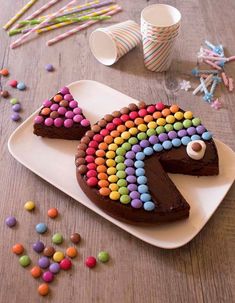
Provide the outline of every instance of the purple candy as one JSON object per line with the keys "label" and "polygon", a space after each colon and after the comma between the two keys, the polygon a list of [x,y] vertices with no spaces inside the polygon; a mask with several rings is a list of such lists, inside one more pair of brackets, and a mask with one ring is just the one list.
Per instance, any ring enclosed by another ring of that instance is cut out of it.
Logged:
{"label": "purple candy", "polygon": [[73,113],[76,115],[80,115],[82,112],[81,108],[77,107],[73,109]]}
{"label": "purple candy", "polygon": [[188,133],[187,132],[185,129],[181,129],[183,130],[179,130],[177,134],[178,134],[179,137],[182,137],[187,136]]}
{"label": "purple candy", "polygon": [[150,144],[148,140],[143,140],[141,141],[140,142],[140,146],[143,148],[148,147]]}
{"label": "purple candy", "polygon": [[132,146],[132,151],[134,151],[136,153],[142,151],[142,147],[141,149],[140,145],[137,144]]}
{"label": "purple candy", "polygon": [[81,122],[81,125],[84,127],[88,127],[90,124],[89,120],[85,119],[84,118]]}
{"label": "purple candy", "polygon": [[73,121],[77,123],[81,122],[83,120],[83,116],[79,114],[77,114],[73,117]]}
{"label": "purple candy", "polygon": [[52,103],[50,100],[46,99],[45,101],[44,99],[43,106],[45,107],[49,107],[53,104]]}
{"label": "purple candy", "polygon": [[45,67],[45,68],[48,72],[52,72],[54,69],[53,65],[51,64],[47,64]]}
{"label": "purple candy", "polygon": [[59,107],[58,110],[57,110],[60,115],[65,115],[67,111],[65,107]]}
{"label": "purple candy", "polygon": [[134,159],[135,157],[135,153],[132,151],[128,151],[125,156],[127,159]]}
{"label": "purple candy", "polygon": [[149,142],[153,145],[159,142],[158,137],[156,135],[152,135],[151,137],[150,135]]}
{"label": "purple candy", "polygon": [[41,257],[38,261],[38,263],[39,267],[43,268],[43,269],[48,267],[50,264],[50,260],[46,257]]}
{"label": "purple candy", "polygon": [[21,109],[21,105],[18,103],[12,106],[12,110],[15,112],[19,112]]}
{"label": "purple candy", "polygon": [[50,108],[52,111],[57,111],[59,107],[59,105],[57,104],[52,104]]}
{"label": "purple candy", "polygon": [[169,139],[174,140],[172,139],[177,138],[177,134],[176,131],[170,131],[168,134]]}
{"label": "purple candy", "polygon": [[41,124],[44,120],[45,119],[41,116],[36,116],[34,120],[35,123],[37,124]]}
{"label": "purple candy", "polygon": [[196,130],[195,127],[189,127],[187,130],[187,134],[191,136],[195,134],[196,134]]}
{"label": "purple candy", "polygon": [[203,134],[206,130],[204,126],[202,125],[200,125],[196,127],[196,130],[198,134]]}
{"label": "purple candy", "polygon": [[129,175],[134,175],[135,173],[135,169],[132,167],[127,167],[125,170],[126,174]]}
{"label": "purple candy", "polygon": [[131,159],[126,159],[124,162],[124,163],[127,167],[131,167],[134,166],[134,161]]}
{"label": "purple candy", "polygon": [[64,95],[69,94],[69,89],[66,87],[62,87],[64,88],[61,88],[60,92]]}
{"label": "purple candy", "polygon": [[130,194],[130,196],[132,200],[135,199],[139,199],[140,197],[140,193],[137,191],[132,191]]}
{"label": "purple candy", "polygon": [[71,111],[67,111],[65,114],[65,117],[69,119],[73,119],[74,115],[75,114]]}
{"label": "purple candy", "polygon": [[44,122],[45,125],[48,126],[52,126],[54,122],[55,121],[51,118],[46,118]]}
{"label": "purple candy", "polygon": [[14,121],[18,121],[20,119],[20,115],[19,114],[15,112],[15,114],[14,112],[11,116],[11,119]]}
{"label": "purple candy", "polygon": [[38,241],[34,243],[33,246],[33,250],[38,253],[40,253],[44,250],[45,246],[43,242],[39,241]]}
{"label": "purple candy", "polygon": [[137,191],[138,188],[136,184],[130,184],[127,186],[129,191],[132,192],[133,191]]}
{"label": "purple candy", "polygon": [[65,127],[68,128],[72,127],[73,123],[73,120],[71,119],[65,119],[64,124]]}
{"label": "purple candy", "polygon": [[131,201],[131,206],[134,208],[141,208],[142,207],[142,203],[141,200],[137,199],[135,199]]}
{"label": "purple candy", "polygon": [[9,216],[6,220],[5,222],[8,227],[12,227],[16,225],[17,222],[15,217],[11,216]]}
{"label": "purple candy", "polygon": [[73,99],[72,95],[70,94],[65,94],[64,96],[64,100],[68,101],[72,101]]}
{"label": "purple candy", "polygon": [[52,263],[49,267],[50,272],[52,272],[54,274],[58,273],[60,270],[60,265],[57,263]]}
{"label": "purple candy", "polygon": [[61,127],[63,124],[63,120],[60,118],[56,118],[54,121],[54,125],[57,127]]}
{"label": "purple candy", "polygon": [[130,183],[136,183],[136,179],[137,180],[135,176],[134,175],[130,175],[126,177],[127,182]]}
{"label": "purple candy", "polygon": [[160,134],[159,134],[158,138],[160,142],[164,142],[164,141],[168,140],[168,135],[166,133],[162,133]]}

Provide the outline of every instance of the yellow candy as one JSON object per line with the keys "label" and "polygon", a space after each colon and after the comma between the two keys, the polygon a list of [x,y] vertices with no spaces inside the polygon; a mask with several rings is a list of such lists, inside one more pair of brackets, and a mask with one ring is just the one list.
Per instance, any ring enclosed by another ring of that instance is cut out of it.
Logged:
{"label": "yellow candy", "polygon": [[118,148],[117,144],[112,143],[112,144],[109,145],[108,148],[110,151],[114,151]]}
{"label": "yellow candy", "polygon": [[138,133],[138,129],[135,127],[133,127],[129,129],[129,133],[132,135],[136,135]]}
{"label": "yellow candy", "polygon": [[118,181],[118,177],[115,175],[111,175],[108,177],[108,181],[112,183],[114,183]]}
{"label": "yellow candy", "polygon": [[158,118],[157,120],[157,124],[160,126],[164,126],[166,124],[166,120],[163,118]]}
{"label": "yellow candy", "polygon": [[121,137],[125,140],[129,139],[131,135],[129,132],[130,131],[124,131],[121,135]]}
{"label": "yellow candy", "polygon": [[107,170],[107,174],[110,175],[115,175],[116,171],[117,171],[115,167],[109,167]]}
{"label": "yellow candy", "polygon": [[106,162],[107,166],[110,167],[116,166],[116,162],[112,159],[107,159]]}
{"label": "yellow candy", "polygon": [[56,262],[59,262],[63,260],[65,256],[64,257],[64,253],[60,251],[56,251],[53,256],[53,260]]}
{"label": "yellow candy", "polygon": [[116,153],[115,152],[111,150],[112,151],[108,151],[106,154],[106,158],[111,159],[115,157],[116,155]]}
{"label": "yellow candy", "polygon": [[170,124],[173,124],[175,121],[175,117],[172,115],[168,115],[166,118],[166,122]]}
{"label": "yellow candy", "polygon": [[112,191],[109,196],[111,200],[118,200],[120,197],[120,193],[116,191]]}
{"label": "yellow candy", "polygon": [[119,187],[116,183],[113,183],[109,185],[109,189],[112,191],[118,191]]}
{"label": "yellow candy", "polygon": [[114,143],[118,145],[120,145],[124,143],[124,139],[120,137],[116,137],[114,140]]}
{"label": "yellow candy", "polygon": [[186,111],[184,114],[184,118],[187,119],[192,119],[193,117],[193,113],[190,111]]}
{"label": "yellow candy", "polygon": [[141,125],[137,125],[139,126],[137,127],[139,131],[144,132],[146,132],[147,128],[148,127],[144,124],[139,124]]}
{"label": "yellow candy", "polygon": [[32,201],[27,201],[24,206],[24,208],[28,211],[32,211],[35,207],[35,203]]}
{"label": "yellow candy", "polygon": [[148,123],[148,128],[151,129],[156,129],[157,127],[157,123],[154,121],[152,121]]}
{"label": "yellow candy", "polygon": [[174,117],[178,120],[179,120],[183,119],[184,115],[182,112],[176,112],[174,115]]}

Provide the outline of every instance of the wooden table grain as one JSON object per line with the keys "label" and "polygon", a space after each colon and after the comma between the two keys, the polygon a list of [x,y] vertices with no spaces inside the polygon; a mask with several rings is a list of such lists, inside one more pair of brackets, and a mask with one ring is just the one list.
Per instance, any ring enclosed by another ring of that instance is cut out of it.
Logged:
{"label": "wooden table grain", "polygon": [[[10,122],[11,108],[8,100],[1,98],[0,103],[0,217],[0,303],[46,302],[113,303],[140,303],[209,302],[213,303],[224,302],[228,303],[235,302],[235,253],[235,222],[234,217],[235,203],[235,185],[231,188],[216,212],[200,233],[188,244],[181,248],[173,250],[163,250],[147,244],[123,231],[78,203],[31,172],[16,161],[8,152],[7,143],[9,136],[20,123]],[[196,83],[189,74],[196,62],[196,53],[205,38],[216,43],[220,42],[225,46],[227,55],[235,55],[235,25],[234,21],[235,5],[234,0],[215,1],[207,0],[168,0],[160,1],[175,6],[182,12],[182,30],[176,46],[173,63],[169,71],[161,74],[152,73],[144,68],[141,48],[136,48],[112,67],[103,66],[95,60],[88,47],[88,38],[91,31],[100,26],[99,24],[51,47],[44,46],[47,40],[64,30],[49,32],[15,50],[10,50],[9,45],[14,38],[9,38],[4,30],[0,29],[0,68],[7,67],[11,73],[9,77],[0,79],[2,88],[6,88],[7,79],[17,79],[25,82],[28,89],[24,92],[9,88],[10,95],[19,99],[23,106],[22,119],[26,118],[41,105],[42,100],[52,95],[63,85],[82,79],[90,79],[99,81],[135,98],[152,102],[161,100],[168,104],[176,102],[184,108],[190,109],[201,118],[216,137],[235,150],[235,112],[234,93],[228,93],[224,86],[216,91],[224,101],[224,108],[218,111],[214,110],[199,97],[179,89],[179,82],[183,79],[192,80],[195,87]],[[18,263],[18,258],[11,253],[11,246],[18,241],[25,245],[34,262],[38,258],[31,248],[33,241],[40,238],[49,243],[51,232],[60,231],[66,238],[63,249],[69,244],[68,238],[71,232],[78,231],[84,240],[78,245],[79,255],[71,272],[60,273],[51,285],[51,294],[44,299],[36,293],[39,282],[30,277],[30,268],[22,269]],[[140,12],[145,6],[159,1],[123,1],[118,1],[123,7],[123,12],[113,17],[107,24],[133,19],[139,22]],[[1,26],[28,1],[0,0],[0,18]],[[102,249],[109,251],[112,260],[107,264],[99,264],[95,269],[89,270],[84,265],[84,258],[89,255],[95,255]],[[35,224],[41,221],[48,223],[50,230],[47,235],[39,237],[34,230]],[[55,221],[47,219],[46,212],[51,207],[57,207],[62,215]],[[19,222],[16,228],[10,229],[5,226],[5,218],[11,214],[16,216]],[[34,200],[37,205],[35,212],[29,213],[24,210],[23,206],[26,200]],[[226,71],[235,77],[235,62],[226,66]],[[46,72],[44,67],[48,62],[56,66],[53,73]],[[31,12],[47,1],[38,1],[29,11]]]}

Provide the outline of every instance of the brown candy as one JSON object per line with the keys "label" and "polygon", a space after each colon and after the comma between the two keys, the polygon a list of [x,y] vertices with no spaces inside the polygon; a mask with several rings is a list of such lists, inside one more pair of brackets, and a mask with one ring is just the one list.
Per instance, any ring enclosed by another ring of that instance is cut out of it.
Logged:
{"label": "brown candy", "polygon": [[121,115],[120,111],[114,111],[113,113],[112,111],[112,116],[115,118],[117,118],[121,116]]}
{"label": "brown candy", "polygon": [[132,103],[131,102],[128,106],[131,112],[132,111],[137,111],[138,110],[138,106],[136,104]]}
{"label": "brown candy", "polygon": [[143,101],[139,101],[138,104],[138,108],[141,109],[146,107],[146,103]]}
{"label": "brown candy", "polygon": [[113,120],[113,116],[109,114],[107,114],[104,116],[104,120],[108,121],[106,122],[111,122]]}
{"label": "brown candy", "polygon": [[50,246],[46,247],[45,247],[43,251],[43,254],[48,257],[52,257],[55,252],[55,251],[54,247]]}
{"label": "brown candy", "polygon": [[83,158],[77,158],[75,162],[75,163],[77,167],[86,163],[86,160]]}
{"label": "brown candy", "polygon": [[3,98],[8,98],[9,96],[9,92],[5,90],[4,91],[0,91],[2,92],[0,93]]}
{"label": "brown candy", "polygon": [[102,128],[98,125],[93,125],[91,129],[94,133],[99,133],[101,129]]}
{"label": "brown candy", "polygon": [[128,114],[130,111],[128,107],[123,107],[120,111],[121,114]]}
{"label": "brown candy", "polygon": [[81,238],[80,234],[76,233],[74,233],[70,236],[70,241],[71,239],[72,243],[76,244],[80,242]]}
{"label": "brown candy", "polygon": [[87,136],[85,136],[81,139],[81,143],[88,144],[89,144],[90,140],[91,139]]}
{"label": "brown candy", "polygon": [[86,150],[87,148],[87,144],[81,143],[77,146],[78,151],[79,150]]}
{"label": "brown candy", "polygon": [[102,119],[98,122],[98,125],[102,128],[106,126],[107,124],[106,120]]}
{"label": "brown candy", "polygon": [[83,175],[87,172],[87,166],[85,165],[80,165],[78,168],[78,172]]}
{"label": "brown candy", "polygon": [[202,150],[202,147],[200,143],[196,142],[194,142],[191,146],[192,150],[196,152],[198,152]]}
{"label": "brown candy", "polygon": [[[86,132],[85,135],[86,136],[90,138],[93,138],[94,134],[94,132],[90,130]],[[89,143],[89,142],[88,141],[88,143]]]}
{"label": "brown candy", "polygon": [[78,150],[76,154],[76,158],[86,157],[85,156],[86,154],[84,150]]}
{"label": "brown candy", "polygon": [[60,101],[59,105],[63,107],[67,107],[69,103],[67,102],[69,101],[63,100],[61,101]]}
{"label": "brown candy", "polygon": [[53,119],[57,119],[55,118],[59,117],[59,113],[57,111],[53,111],[50,113],[50,117]]}

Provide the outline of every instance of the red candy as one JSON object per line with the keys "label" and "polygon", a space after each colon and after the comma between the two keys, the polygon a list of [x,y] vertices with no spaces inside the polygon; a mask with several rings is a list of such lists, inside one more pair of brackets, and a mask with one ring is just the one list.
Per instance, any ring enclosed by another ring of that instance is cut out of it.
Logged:
{"label": "red candy", "polygon": [[122,120],[119,118],[114,118],[113,121],[114,124],[117,125],[121,125],[122,124]]}
{"label": "red candy", "polygon": [[119,118],[124,122],[125,122],[129,120],[130,119],[129,115],[125,114],[124,114]]}
{"label": "red candy", "polygon": [[91,147],[97,149],[99,144],[97,143],[99,142],[92,140],[94,141],[90,141],[89,143],[89,147]]}
{"label": "red candy", "polygon": [[87,182],[88,186],[93,187],[95,187],[98,183],[98,179],[96,177],[92,177],[88,179]]}
{"label": "red candy", "polygon": [[139,116],[137,111],[132,111],[134,112],[130,112],[129,115],[130,119],[134,120]]}
{"label": "red candy", "polygon": [[94,257],[90,256],[89,258],[88,256],[85,262],[86,266],[90,268],[93,268],[96,264],[96,259]]}
{"label": "red candy", "polygon": [[96,177],[97,175],[97,174],[96,170],[89,170],[86,175],[88,177],[86,178]]}
{"label": "red candy", "polygon": [[109,130],[107,129],[102,129],[100,132],[101,135],[105,137],[105,136],[109,135]]}
{"label": "red candy", "polygon": [[147,112],[150,113],[154,113],[155,111],[155,106],[153,105],[151,105],[147,107]]}
{"label": "red candy", "polygon": [[114,123],[111,122],[106,125],[106,129],[108,129],[110,131],[114,130],[116,127]]}
{"label": "red candy", "polygon": [[162,102],[158,102],[160,103],[156,103],[155,107],[156,109],[161,111],[162,110],[166,107],[165,106]]}
{"label": "red candy", "polygon": [[8,83],[8,85],[12,87],[16,87],[18,83],[16,80],[10,80]]}
{"label": "red candy", "polygon": [[138,113],[140,117],[145,117],[148,113],[146,109],[140,109]]}
{"label": "red candy", "polygon": [[91,163],[95,162],[95,160],[93,156],[89,155],[85,157],[85,159],[87,163]]}
{"label": "red candy", "polygon": [[95,170],[97,166],[95,163],[89,163],[87,166],[88,170]]}
{"label": "red candy", "polygon": [[90,147],[86,149],[86,153],[87,155],[91,155],[95,154],[96,151],[95,148]]}
{"label": "red candy", "polygon": [[99,134],[95,134],[97,135],[94,135],[93,140],[97,141],[98,142],[102,142],[103,140],[103,136]]}
{"label": "red candy", "polygon": [[72,264],[72,262],[68,259],[67,258],[63,259],[60,263],[60,268],[64,270],[69,270],[71,268]]}

